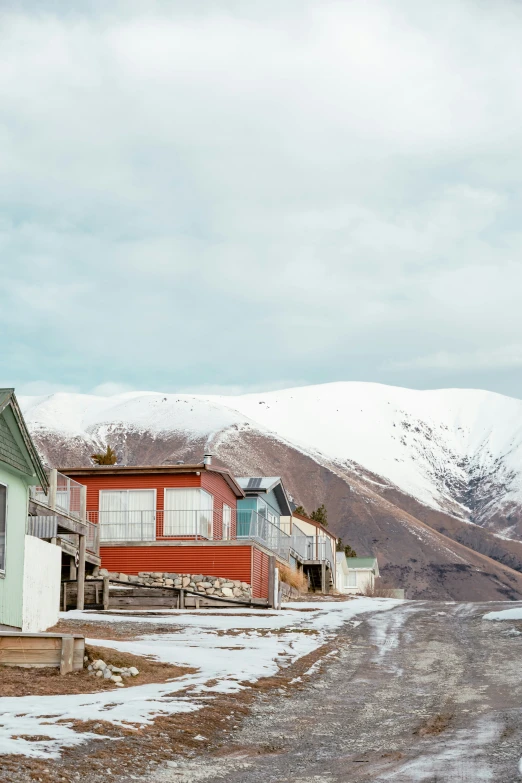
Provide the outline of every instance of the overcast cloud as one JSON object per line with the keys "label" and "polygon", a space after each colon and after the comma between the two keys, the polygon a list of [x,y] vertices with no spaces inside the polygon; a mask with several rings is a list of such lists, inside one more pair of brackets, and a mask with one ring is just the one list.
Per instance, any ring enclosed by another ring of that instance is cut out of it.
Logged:
{"label": "overcast cloud", "polygon": [[335,380],[369,380],[416,387],[467,386],[487,388],[522,397],[522,229],[522,5],[518,0],[421,2],[414,0],[179,2],[41,2],[16,3],[0,11],[0,258],[2,286],[0,313],[0,382],[29,394],[63,389],[109,393],[127,389],[245,391]]}

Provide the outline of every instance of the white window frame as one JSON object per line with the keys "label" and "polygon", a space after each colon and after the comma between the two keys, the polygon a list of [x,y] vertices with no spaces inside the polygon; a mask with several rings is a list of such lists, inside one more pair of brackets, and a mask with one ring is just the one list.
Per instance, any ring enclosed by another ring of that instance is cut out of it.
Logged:
{"label": "white window frame", "polygon": [[[145,541],[151,541],[156,540],[157,536],[156,528],[157,522],[157,491],[155,488],[145,487],[135,487],[133,488],[123,488],[99,489],[98,509],[98,514],[99,524],[102,525],[103,514],[108,512],[102,512],[101,508],[101,500],[102,494],[106,493],[117,492],[121,493],[142,492],[142,491],[153,492],[154,499],[153,504],[153,508],[151,512],[153,516],[153,534],[152,538],[140,539],[132,539],[130,540]],[[102,528],[100,525],[100,540],[102,540]],[[111,541],[115,539],[103,539],[107,541]],[[145,511],[149,512],[149,509],[142,509]]]}
{"label": "white window frame", "polygon": [[[345,574],[345,588],[357,588],[357,572],[354,570],[349,570],[347,574]],[[353,584],[349,583],[353,581]]]}
{"label": "white window frame", "polygon": [[[170,492],[193,490],[206,495],[211,498],[210,521],[210,527],[208,540],[213,540],[214,535],[214,514],[215,510],[214,506],[215,498],[213,494],[201,487],[195,486],[197,487],[164,487],[164,504],[163,502],[164,513],[168,512],[167,505],[167,493]],[[199,534],[196,532],[183,534],[171,533],[165,533],[165,520],[164,523],[164,536],[168,536],[187,535],[188,537]],[[201,502],[199,509],[183,509],[187,511],[207,511],[207,509],[201,509]]]}
{"label": "white window frame", "polygon": [[4,514],[5,512],[4,529],[4,550],[3,567],[0,567],[0,576],[4,578],[6,571],[7,547],[7,538],[8,516],[8,485],[0,481],[0,487],[5,488],[5,507]]}
{"label": "white window frame", "polygon": [[[225,503],[223,503],[222,522],[222,540],[231,540],[232,530],[232,507]],[[227,522],[225,527],[225,516],[228,516]],[[224,512],[226,508],[227,512]]]}

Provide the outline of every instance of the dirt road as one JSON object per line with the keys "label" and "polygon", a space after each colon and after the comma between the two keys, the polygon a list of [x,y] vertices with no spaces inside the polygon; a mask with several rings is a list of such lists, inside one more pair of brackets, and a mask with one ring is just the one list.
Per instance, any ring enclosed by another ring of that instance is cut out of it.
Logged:
{"label": "dirt road", "polygon": [[210,754],[171,762],[169,767],[154,777],[154,783],[193,783],[197,781],[241,783],[354,783],[361,781],[392,781],[396,783],[478,783],[484,781],[511,783],[522,779],[518,770],[522,749],[522,627],[522,623],[482,621],[482,616],[489,611],[506,608],[506,604],[452,604],[429,602],[412,602],[347,624],[338,636],[338,652],[329,658],[320,674],[279,694],[258,701],[252,712],[225,747]]}

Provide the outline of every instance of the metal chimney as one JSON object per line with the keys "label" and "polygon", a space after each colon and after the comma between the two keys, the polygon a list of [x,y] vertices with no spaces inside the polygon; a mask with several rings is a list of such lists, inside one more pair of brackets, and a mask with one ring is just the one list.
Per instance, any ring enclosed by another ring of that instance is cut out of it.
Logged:
{"label": "metal chimney", "polygon": [[204,455],[203,464],[206,465],[211,465],[212,461],[212,454],[207,453]]}

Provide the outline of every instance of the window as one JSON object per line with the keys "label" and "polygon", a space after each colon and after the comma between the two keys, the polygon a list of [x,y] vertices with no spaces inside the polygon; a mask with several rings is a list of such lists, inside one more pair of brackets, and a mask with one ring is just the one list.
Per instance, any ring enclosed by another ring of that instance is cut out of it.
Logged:
{"label": "window", "polygon": [[166,488],[164,500],[164,536],[200,536],[208,539],[212,539],[213,525],[213,495],[201,489],[191,488]]}
{"label": "window", "polygon": [[0,571],[1,573],[5,572],[6,546],[6,534],[7,512],[7,487],[4,485],[0,485]]}
{"label": "window", "polygon": [[349,573],[345,575],[345,587],[356,587],[357,585],[357,572],[355,571],[349,571]]}
{"label": "window", "polygon": [[100,490],[100,508],[99,517],[101,541],[131,541],[154,540],[156,532],[156,516],[155,509],[156,503],[155,490]]}
{"label": "window", "polygon": [[223,504],[223,509],[222,536],[223,540],[230,540],[231,536],[231,530],[232,510],[230,506]]}

